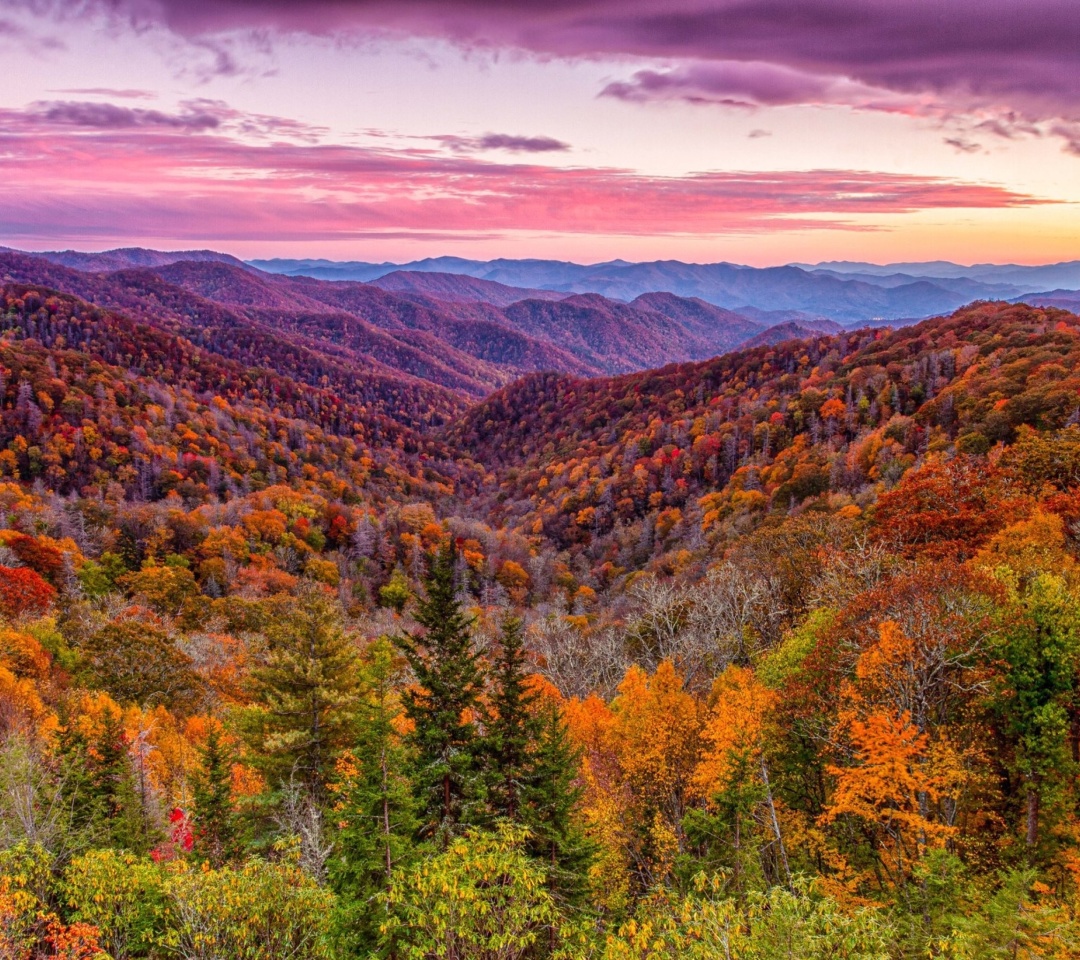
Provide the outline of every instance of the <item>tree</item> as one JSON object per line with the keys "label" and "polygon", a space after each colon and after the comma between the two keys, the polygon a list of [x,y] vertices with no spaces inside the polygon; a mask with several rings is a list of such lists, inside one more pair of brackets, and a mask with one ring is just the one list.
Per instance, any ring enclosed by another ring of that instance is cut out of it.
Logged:
{"label": "tree", "polygon": [[521,792],[521,818],[529,831],[525,846],[533,856],[544,863],[552,896],[561,909],[583,906],[588,890],[588,874],[595,857],[595,846],[584,833],[579,822],[580,808],[584,791],[580,778],[581,751],[572,742],[556,703],[540,699],[536,711],[536,730],[530,758],[530,769]]}
{"label": "tree", "polygon": [[745,960],[888,960],[892,955],[893,934],[877,911],[865,908],[846,912],[835,901],[819,896],[805,880],[795,883],[793,891],[778,886],[765,893],[751,892],[744,903],[722,897],[722,877],[701,875],[694,878],[693,891],[684,897],[658,895],[644,902],[639,914],[610,937],[597,955],[603,960],[713,960],[718,957]]}
{"label": "tree", "polygon": [[[731,862],[736,887],[741,889],[747,852],[755,853],[750,832],[755,823],[754,813],[760,809],[759,820],[769,838],[761,843],[762,869],[772,883],[791,884],[791,872],[769,776],[769,761],[766,753],[768,728],[777,697],[748,669],[731,665],[714,683],[711,699],[712,704],[702,732],[704,747],[695,775],[696,790],[706,799],[708,810],[720,823],[731,838]],[[766,863],[766,852],[772,855]]]}
{"label": "tree", "polygon": [[684,852],[685,838],[683,821],[694,792],[693,778],[700,751],[701,710],[697,701],[686,691],[681,677],[670,660],[664,660],[651,677],[635,665],[628,671],[612,704],[614,719],[612,737],[621,770],[638,804],[636,825],[644,834],[646,852],[641,866],[643,885],[648,887],[668,873],[677,855]]}
{"label": "tree", "polygon": [[835,789],[819,822],[825,825],[843,821],[856,825],[869,842],[875,877],[898,890],[907,883],[930,851],[944,847],[957,833],[956,810],[969,776],[965,768],[963,750],[953,742],[948,724],[933,721],[935,711],[918,705],[929,701],[921,675],[924,666],[917,642],[892,621],[880,623],[878,640],[862,652],[856,664],[854,680],[841,683],[840,706],[832,736],[844,762],[826,768],[835,779]]}
{"label": "tree", "polygon": [[586,891],[586,875],[594,852],[575,819],[583,792],[579,779],[580,750],[572,744],[553,697],[544,695],[526,671],[527,662],[520,619],[510,616],[504,621],[501,642],[492,665],[491,717],[487,731],[489,768],[489,807],[496,817],[523,824],[528,830],[525,849],[545,865],[552,894],[560,905],[581,905]]}
{"label": "tree", "polygon": [[0,614],[12,619],[44,613],[56,597],[56,590],[37,573],[26,567],[13,567],[0,566]]}
{"label": "tree", "polygon": [[535,714],[536,695],[527,685],[526,661],[521,619],[507,616],[503,624],[501,640],[491,668],[492,689],[490,696],[491,717],[487,726],[486,741],[490,769],[489,804],[494,816],[519,821],[521,813],[521,794],[532,774],[532,748],[538,734],[538,719]]}
{"label": "tree", "polygon": [[379,589],[379,595],[380,603],[400,615],[412,596],[407,577],[400,566],[395,568],[388,583]]}
{"label": "tree", "polygon": [[407,739],[416,754],[416,792],[421,806],[422,835],[442,834],[444,841],[464,822],[475,816],[482,801],[482,749],[478,728],[485,677],[478,653],[474,648],[471,633],[472,620],[462,612],[456,596],[454,578],[457,552],[451,543],[434,556],[426,583],[426,596],[418,605],[416,617],[424,631],[400,636],[397,642],[415,676],[415,685],[404,692],[405,715],[414,726]]}
{"label": "tree", "polygon": [[415,850],[413,839],[418,826],[416,803],[407,773],[411,759],[395,727],[402,709],[393,683],[399,670],[391,643],[384,638],[375,641],[363,654],[364,691],[358,712],[355,745],[338,759],[335,779],[329,787],[333,795],[333,818],[339,827],[328,869],[331,886],[339,896],[337,933],[348,955],[360,955],[376,945],[380,916],[375,897],[386,889],[396,872]]}
{"label": "tree", "polygon": [[193,818],[195,851],[216,867],[235,859],[239,852],[239,840],[237,822],[232,800],[232,752],[225,741],[220,723],[212,722],[200,752],[200,767],[193,777]]}
{"label": "tree", "polygon": [[1013,773],[1020,778],[1024,797],[1023,839],[1031,857],[1036,855],[1045,800],[1070,779],[1077,766],[1068,750],[1069,718],[1076,708],[1077,671],[1080,666],[1080,615],[1077,603],[1062,577],[1046,573],[1037,575],[1017,598],[998,641],[1003,666],[994,706],[1006,736],[1014,748]]}
{"label": "tree", "polygon": [[164,632],[148,623],[132,619],[106,625],[91,635],[78,649],[88,669],[93,686],[106,690],[121,703],[138,703],[161,702],[168,706],[189,710],[195,707],[203,691],[203,683],[193,668],[191,658],[178,648]]}
{"label": "tree", "polygon": [[315,798],[323,798],[337,757],[353,742],[357,706],[362,690],[358,654],[352,639],[344,631],[335,602],[319,587],[309,586],[297,597],[276,603],[276,616],[265,627],[267,648],[264,662],[252,670],[253,707],[247,708],[242,719],[242,731],[254,754],[254,760],[274,788],[281,788],[294,780]]}

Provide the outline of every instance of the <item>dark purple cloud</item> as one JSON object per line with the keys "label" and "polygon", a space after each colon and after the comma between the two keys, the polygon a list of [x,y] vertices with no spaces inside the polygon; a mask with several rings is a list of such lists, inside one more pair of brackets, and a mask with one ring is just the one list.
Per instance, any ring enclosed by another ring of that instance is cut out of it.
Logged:
{"label": "dark purple cloud", "polygon": [[956,137],[947,137],[943,139],[944,143],[963,153],[976,153],[981,152],[983,148],[981,144],[967,139],[963,137],[958,136]]}
{"label": "dark purple cloud", "polygon": [[242,134],[250,138],[294,140],[315,144],[327,129],[287,118],[239,111],[219,100],[193,99],[182,103],[179,112],[169,112],[94,101],[37,101],[24,110],[10,109],[0,111],[0,120],[13,130],[47,127],[64,127],[86,131],[111,131],[170,130],[188,133],[226,132]]}
{"label": "dark purple cloud", "polygon": [[[99,6],[140,21],[158,20],[182,35],[201,38],[236,29],[320,33],[390,30],[441,37],[479,46],[511,46],[559,56],[632,55],[657,59],[771,64],[807,75],[844,80],[901,94],[946,96],[967,107],[973,104],[1010,107],[1034,118],[1080,118],[1080,21],[1075,0],[548,0],[328,0],[96,0]],[[70,4],[55,0],[56,9],[70,11]]]}
{"label": "dark purple cloud", "polygon": [[196,132],[216,129],[221,126],[223,119],[221,112],[207,109],[193,110],[172,114],[157,110],[127,107],[105,102],[65,101],[44,101],[34,104],[29,113],[33,119],[46,124],[93,129],[118,130],[141,128],[168,128]]}
{"label": "dark purple cloud", "polygon": [[431,138],[456,151],[463,152],[476,152],[492,150],[500,150],[518,153],[537,153],[562,152],[570,150],[570,144],[549,136],[528,136],[497,133],[489,133],[476,137],[468,137],[449,135],[443,135]]}

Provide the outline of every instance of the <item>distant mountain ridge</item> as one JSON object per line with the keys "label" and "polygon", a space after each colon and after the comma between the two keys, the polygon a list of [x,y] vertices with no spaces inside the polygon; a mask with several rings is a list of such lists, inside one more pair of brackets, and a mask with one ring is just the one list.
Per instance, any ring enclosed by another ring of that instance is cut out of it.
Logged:
{"label": "distant mountain ridge", "polygon": [[690,264],[674,261],[633,263],[620,259],[592,265],[540,259],[478,261],[454,257],[430,258],[403,265],[315,260],[242,261],[210,250],[168,252],[125,247],[93,254],[69,250],[42,254],[0,253],[0,276],[6,261],[10,280],[45,285],[159,321],[163,303],[184,319],[212,315],[255,338],[284,336],[318,357],[340,369],[334,376],[346,377],[350,365],[380,376],[409,378],[466,396],[479,397],[526,373],[550,370],[583,377],[625,373],[669,363],[701,360],[747,345],[770,344],[850,327],[907,325],[979,300],[1028,302],[1076,309],[1080,292],[1062,285],[1044,285],[1034,294],[1002,277],[1074,277],[1080,285],[1080,262],[1034,267],[980,265],[965,267],[943,261],[878,265],[851,261],[758,268],[728,263]]}
{"label": "distant mountain ridge", "polygon": [[[533,291],[455,275],[431,273],[432,288],[406,277],[405,290],[396,294],[373,284],[272,274],[225,259],[176,260],[147,251],[111,251],[106,254],[63,258],[90,265],[136,263],[119,270],[94,271],[74,269],[52,259],[14,252],[0,253],[0,280],[69,294],[198,344],[213,344],[218,354],[249,366],[284,365],[296,380],[325,387],[419,428],[525,374],[547,370],[586,378],[715,357],[766,331],[769,325],[700,300],[654,291],[628,303],[593,293],[516,297]],[[496,301],[439,299],[417,290],[428,289],[459,298],[483,296]]]}
{"label": "distant mountain ridge", "polygon": [[402,264],[279,259],[250,261],[258,269],[288,275],[379,283],[387,275],[455,274],[514,288],[566,293],[597,293],[614,300],[631,301],[645,293],[664,292],[700,300],[736,312],[794,312],[827,317],[849,326],[902,322],[947,313],[974,300],[1001,300],[1022,297],[1025,291],[1080,288],[1080,261],[1035,267],[984,264],[966,267],[944,261],[879,265],[844,261],[759,268],[729,263],[690,264],[672,260],[636,263],[619,260],[590,264],[536,259],[480,261],[454,257],[437,257]]}

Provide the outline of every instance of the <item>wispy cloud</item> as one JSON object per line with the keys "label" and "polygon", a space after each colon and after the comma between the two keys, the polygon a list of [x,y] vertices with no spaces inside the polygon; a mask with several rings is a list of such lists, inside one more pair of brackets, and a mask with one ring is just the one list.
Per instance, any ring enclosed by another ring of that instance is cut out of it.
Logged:
{"label": "wispy cloud", "polygon": [[101,96],[116,99],[134,99],[149,100],[157,98],[157,94],[151,91],[139,89],[119,89],[103,87],[84,87],[82,88],[65,88],[49,91],[55,93],[83,96]]}
{"label": "wispy cloud", "polygon": [[50,127],[63,127],[87,132],[102,131],[174,130],[188,133],[227,132],[258,139],[289,139],[315,143],[328,129],[287,118],[236,110],[222,101],[207,99],[193,99],[182,102],[176,112],[155,109],[139,108],[99,101],[36,101],[23,110],[0,109],[0,118],[14,132]]}
{"label": "wispy cloud", "polygon": [[[391,234],[490,235],[514,230],[621,235],[731,234],[795,229],[874,230],[871,218],[934,209],[1025,207],[1049,202],[998,186],[943,178],[851,170],[756,172],[700,172],[681,177],[650,176],[622,169],[496,162],[467,154],[441,155],[279,139],[266,132],[289,122],[281,118],[250,118],[219,105],[192,102],[175,114],[94,112],[55,104],[36,104],[23,111],[0,111],[0,231],[10,239],[108,237],[122,239],[169,236],[181,240],[271,239],[328,240]],[[202,115],[218,118],[218,125],[193,126]],[[245,124],[251,125],[262,138],[247,136]]]}

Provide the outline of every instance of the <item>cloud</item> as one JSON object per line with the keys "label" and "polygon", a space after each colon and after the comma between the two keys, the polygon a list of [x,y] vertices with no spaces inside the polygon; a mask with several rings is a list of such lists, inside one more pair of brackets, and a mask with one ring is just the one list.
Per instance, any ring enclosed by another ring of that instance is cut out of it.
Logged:
{"label": "cloud", "polygon": [[[233,31],[337,35],[386,31],[443,38],[478,47],[513,47],[556,56],[631,56],[670,61],[767,64],[819,78],[847,78],[851,83],[911,96],[937,96],[966,106],[1005,106],[1039,119],[1058,117],[1080,119],[1080,72],[1075,68],[1079,34],[1075,0],[743,0],[554,0],[540,5],[530,0],[281,0],[84,0],[77,9],[103,11],[139,24],[158,22],[180,35],[205,40]],[[51,0],[57,16],[70,16],[73,6],[65,0]],[[50,0],[11,0],[41,10]]]}
{"label": "cloud", "polygon": [[910,111],[916,107],[917,100],[840,77],[831,77],[764,62],[725,61],[688,63],[664,70],[638,70],[629,80],[612,82],[601,91],[601,95],[634,102],[677,100],[693,103],[753,107],[804,104],[838,104],[857,107]]}
{"label": "cloud", "polygon": [[476,137],[465,137],[449,135],[443,135],[426,139],[436,140],[453,150],[461,152],[475,152],[497,150],[520,153],[537,153],[562,152],[570,150],[570,144],[548,136],[528,136],[493,133],[489,133]]}
{"label": "cloud", "polygon": [[59,37],[37,34],[29,30],[24,26],[8,18],[0,18],[0,45],[5,44],[9,45],[16,44],[23,48],[39,53],[46,53],[66,49],[66,45]]}
{"label": "cloud", "polygon": [[747,135],[749,139],[754,139],[767,138],[772,136],[772,131],[758,128],[750,131]]}
{"label": "cloud", "polygon": [[982,152],[983,148],[981,144],[958,136],[959,137],[947,137],[942,140],[945,144],[951,146],[959,152],[970,153]]}
{"label": "cloud", "polygon": [[179,111],[172,113],[155,109],[136,108],[100,101],[37,101],[24,110],[0,110],[0,119],[15,131],[55,127],[63,127],[87,131],[133,131],[158,129],[197,133],[225,131],[259,139],[291,139],[315,143],[328,129],[287,118],[237,111],[222,101],[207,99],[191,99],[181,103]]}
{"label": "cloud", "polygon": [[197,109],[175,114],[154,110],[121,106],[104,102],[58,101],[40,101],[32,105],[28,115],[43,124],[95,129],[114,130],[160,127],[196,132],[215,129],[222,125],[221,113],[210,109]]}
{"label": "cloud", "polygon": [[[169,236],[179,240],[294,239],[346,239],[377,234],[491,235],[513,231],[621,235],[715,235],[787,230],[879,230],[886,216],[935,209],[1023,207],[1051,202],[996,186],[946,178],[845,170],[758,172],[701,172],[679,177],[662,177],[603,167],[561,167],[484,159],[475,156],[252,138],[242,134],[243,115],[232,116],[224,105],[214,106],[222,124],[195,136],[179,122],[148,122],[146,118],[36,105],[25,111],[0,111],[0,231],[10,239],[148,238]],[[173,117],[194,116],[207,105],[197,100]]]}

